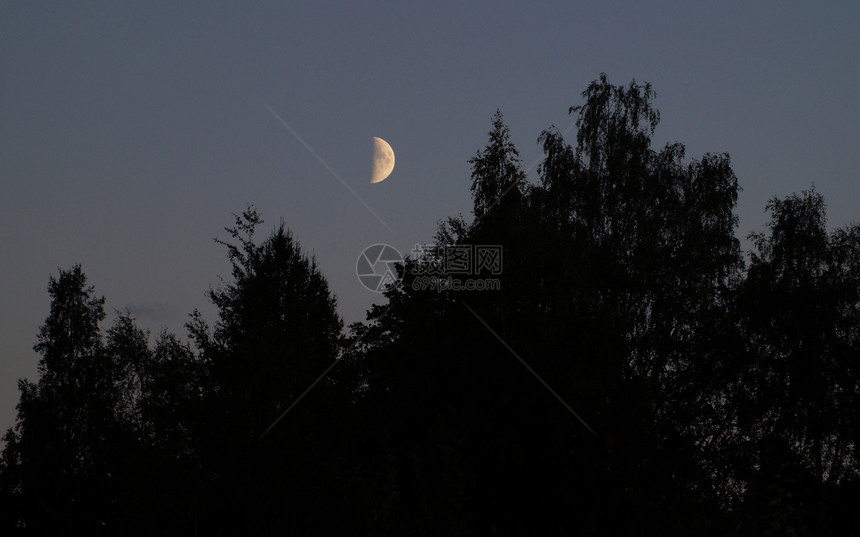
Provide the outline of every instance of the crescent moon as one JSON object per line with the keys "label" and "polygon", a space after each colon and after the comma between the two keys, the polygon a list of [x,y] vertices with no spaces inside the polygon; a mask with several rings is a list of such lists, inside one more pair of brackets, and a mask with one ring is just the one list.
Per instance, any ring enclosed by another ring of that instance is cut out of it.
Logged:
{"label": "crescent moon", "polygon": [[383,181],[390,175],[394,168],[395,162],[395,157],[394,152],[390,145],[382,139],[377,137],[373,137],[373,146],[374,150],[373,161],[373,165],[370,183],[377,183]]}

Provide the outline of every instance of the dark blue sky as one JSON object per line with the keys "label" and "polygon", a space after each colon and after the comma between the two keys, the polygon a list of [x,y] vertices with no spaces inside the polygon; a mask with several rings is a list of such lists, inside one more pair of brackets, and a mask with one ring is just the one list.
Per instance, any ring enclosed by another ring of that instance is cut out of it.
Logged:
{"label": "dark blue sky", "polygon": [[[365,246],[384,241],[407,253],[415,243],[431,241],[437,219],[470,211],[468,159],[485,144],[493,111],[501,107],[533,182],[540,130],[554,124],[563,131],[572,124],[567,109],[581,102],[578,94],[603,71],[616,85],[634,79],[653,83],[663,120],[656,133],[657,145],[680,140],[693,158],[705,152],[729,152],[743,189],[739,205],[740,235],[762,228],[766,200],[815,185],[827,200],[832,226],[860,219],[860,109],[858,105],[860,5],[853,2],[812,3],[782,2],[750,6],[744,1],[697,8],[688,2],[473,2],[400,3],[359,4],[342,2],[192,3],[5,3],[0,10],[0,281],[0,428],[13,423],[17,377],[35,378],[34,336],[48,312],[47,277],[79,261],[110,309],[132,309],[145,327],[180,329],[187,313],[199,306],[214,321],[203,293],[229,270],[223,250],[211,241],[250,203],[263,212],[266,233],[282,219],[320,263],[348,321],[356,321],[378,296],[365,290],[355,277],[355,259]],[[369,185],[372,136],[390,141],[398,159],[393,175],[383,183]],[[267,109],[267,103],[395,232],[388,231]]]}

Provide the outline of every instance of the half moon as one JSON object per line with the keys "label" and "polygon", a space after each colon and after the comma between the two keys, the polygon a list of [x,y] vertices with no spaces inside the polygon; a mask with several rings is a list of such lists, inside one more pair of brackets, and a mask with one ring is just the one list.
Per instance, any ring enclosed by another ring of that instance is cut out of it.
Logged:
{"label": "half moon", "polygon": [[392,173],[395,163],[395,156],[393,150],[389,144],[381,138],[373,137],[373,146],[374,150],[371,183],[377,183],[386,179]]}

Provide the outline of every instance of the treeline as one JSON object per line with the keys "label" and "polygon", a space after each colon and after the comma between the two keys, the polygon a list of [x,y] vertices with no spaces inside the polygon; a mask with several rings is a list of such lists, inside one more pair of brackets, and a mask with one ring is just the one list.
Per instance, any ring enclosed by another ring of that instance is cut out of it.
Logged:
{"label": "treeline", "polygon": [[813,191],[770,201],[768,229],[751,237],[752,251],[745,256],[736,237],[738,182],[725,153],[687,161],[681,143],[653,149],[651,139],[659,119],[650,85],[612,86],[603,75],[583,92],[584,104],[571,109],[579,128],[573,142],[551,127],[538,137],[545,153],[537,184],[529,184],[500,113],[493,118],[488,144],[471,159],[474,219],[449,218],[438,226],[436,245],[501,246],[500,289],[475,291],[424,289],[418,278],[475,278],[446,271],[438,249],[407,259],[399,269],[403,282],[384,293],[388,301],[369,310],[367,320],[344,329],[326,280],[283,225],[259,241],[260,216],[251,207],[237,218],[224,244],[233,274],[208,295],[220,314],[211,327],[196,311],[187,324],[187,339],[164,331],[153,340],[126,312],[103,331],[104,304],[77,265],[50,280],[51,309],[34,346],[40,356],[38,382],[21,380],[17,424],[6,433],[0,468],[0,529],[3,535],[215,535],[260,534],[319,535],[860,535],[860,225],[828,232],[823,198]]}

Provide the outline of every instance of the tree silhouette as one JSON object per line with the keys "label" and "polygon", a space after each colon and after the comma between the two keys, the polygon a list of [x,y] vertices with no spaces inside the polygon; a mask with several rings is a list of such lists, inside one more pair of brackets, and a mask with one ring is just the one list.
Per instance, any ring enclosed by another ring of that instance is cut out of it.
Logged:
{"label": "tree silhouette", "polygon": [[[780,499],[792,516],[781,524],[790,524],[800,533],[804,527],[812,534],[827,534],[831,529],[828,495],[837,485],[857,476],[858,458],[852,447],[851,428],[855,419],[850,412],[858,385],[855,363],[860,353],[857,329],[860,324],[860,282],[857,262],[860,251],[860,237],[856,226],[832,233],[827,233],[824,201],[821,195],[813,191],[770,201],[768,206],[771,216],[768,234],[752,234],[755,247],[741,295],[745,338],[749,347],[749,364],[742,372],[743,388],[740,410],[753,440],[754,480],[770,466],[790,459],[795,465],[796,480],[806,479],[807,491],[792,491],[785,481],[771,485],[791,491]],[[781,452],[774,453],[773,445],[780,446]],[[759,493],[759,489],[751,488],[749,495]],[[784,471],[781,479],[789,479]]]}
{"label": "tree silhouette", "polygon": [[208,496],[207,531],[226,531],[273,526],[308,528],[336,524],[322,508],[325,500],[320,488],[341,471],[335,448],[341,449],[335,423],[338,396],[346,407],[350,393],[325,381],[264,438],[260,438],[269,428],[337,357],[342,323],[336,312],[336,302],[315,262],[304,255],[290,233],[282,225],[260,244],[253,242],[256,229],[262,220],[255,210],[249,207],[228,230],[232,241],[217,241],[226,246],[232,266],[232,279],[208,294],[219,310],[219,320],[210,338],[202,327],[196,331],[201,353],[210,370],[211,391],[206,398],[203,456],[212,473],[212,488]]}
{"label": "tree silhouette", "polygon": [[152,350],[148,345],[149,334],[138,328],[129,314],[119,316],[107,333],[107,352],[120,372],[122,398],[117,407],[133,440],[126,446],[124,459],[126,476],[120,503],[123,532],[127,534],[191,534],[198,525],[200,494],[202,482],[197,431],[197,426],[205,415],[202,400],[202,391],[208,388],[203,365],[189,346],[167,331],[161,332]]}
{"label": "tree silhouette", "polygon": [[473,212],[478,220],[501,204],[516,203],[521,197],[526,184],[525,175],[520,166],[519,154],[510,139],[510,131],[504,123],[501,111],[497,110],[492,121],[492,128],[489,134],[489,142],[483,151],[479,151],[469,162],[472,166],[472,181],[471,190],[474,202]]}
{"label": "tree silhouette", "polygon": [[106,354],[99,324],[104,318],[104,298],[95,296],[80,266],[76,265],[68,271],[60,271],[58,278],[51,277],[48,289],[51,300],[51,310],[40,330],[35,350],[42,355],[38,366],[39,382],[19,381],[21,395],[15,429],[6,433],[7,445],[3,453],[4,473],[11,472],[16,481],[7,484],[13,491],[18,510],[14,524],[36,534],[68,532],[97,532],[113,525],[115,521],[114,505],[117,497],[118,446],[125,443],[122,423],[114,413],[119,397],[115,388],[116,372]]}

